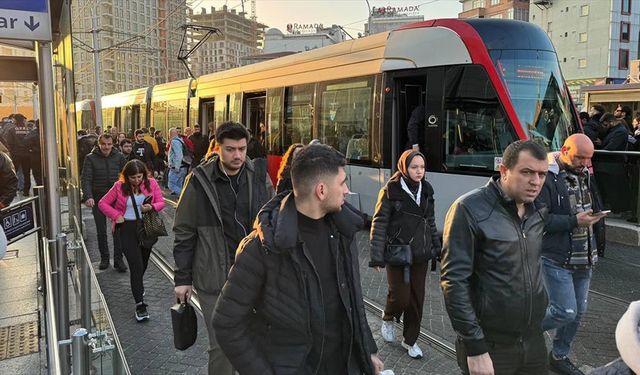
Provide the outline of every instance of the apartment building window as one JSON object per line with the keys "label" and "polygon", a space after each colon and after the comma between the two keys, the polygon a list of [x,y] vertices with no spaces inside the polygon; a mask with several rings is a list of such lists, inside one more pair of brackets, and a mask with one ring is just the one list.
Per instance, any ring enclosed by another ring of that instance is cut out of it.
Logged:
{"label": "apartment building window", "polygon": [[585,41],[586,43],[588,39],[587,37],[587,33],[585,32],[579,34],[579,42],[584,43]]}
{"label": "apartment building window", "polygon": [[629,50],[627,49],[620,49],[619,52],[619,64],[618,68],[621,70],[628,70],[629,68]]}
{"label": "apartment building window", "polygon": [[590,9],[589,5],[582,5],[580,9],[580,16],[587,16],[589,15],[589,11]]}
{"label": "apartment building window", "polygon": [[587,66],[587,59],[583,58],[578,60],[578,67],[581,68],[586,68]]}
{"label": "apartment building window", "polygon": [[514,13],[513,9],[508,9],[506,13],[504,18],[509,19],[514,19]]}
{"label": "apartment building window", "polygon": [[631,13],[631,1],[633,0],[621,0],[621,13],[626,15],[630,15]]}
{"label": "apartment building window", "polygon": [[491,4],[492,6],[499,5],[501,0],[491,0]]}
{"label": "apartment building window", "polygon": [[472,7],[472,9],[480,8],[484,8],[485,6],[485,1],[483,0],[473,0]]}
{"label": "apartment building window", "polygon": [[621,22],[620,41],[623,42],[629,42],[630,40],[630,35],[631,27],[630,23],[626,22]]}

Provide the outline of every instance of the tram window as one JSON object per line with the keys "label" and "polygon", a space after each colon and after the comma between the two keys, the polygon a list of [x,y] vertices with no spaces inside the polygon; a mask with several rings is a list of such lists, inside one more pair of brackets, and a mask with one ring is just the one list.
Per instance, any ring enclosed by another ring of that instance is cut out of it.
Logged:
{"label": "tram window", "polygon": [[495,157],[501,156],[505,148],[517,138],[510,122],[505,115],[495,91],[484,69],[478,66],[451,67],[446,71],[445,86],[445,129],[444,145],[445,163],[448,170],[465,170],[469,169],[491,171],[495,168]]}
{"label": "tram window", "polygon": [[313,118],[312,110],[313,106],[314,84],[308,84],[285,88],[285,107],[284,118],[283,141],[283,148],[286,149],[293,143],[301,143],[305,144],[311,141],[311,137]]}
{"label": "tram window", "polygon": [[103,124],[101,125],[105,130],[107,126],[112,126],[113,124],[114,110],[114,108],[108,108],[103,110]]}
{"label": "tram window", "polygon": [[139,125],[142,127],[147,127],[147,104],[141,104],[139,113],[140,121]]}
{"label": "tram window", "polygon": [[158,130],[163,130],[166,135],[167,133],[166,131],[167,127],[167,115],[166,102],[153,102],[152,105],[152,121],[151,125]]}
{"label": "tram window", "polygon": [[282,136],[280,128],[282,116],[282,99],[283,91],[282,87],[277,89],[269,89],[267,92],[267,111],[268,115],[267,122],[267,142],[266,147],[269,154],[281,155],[283,153],[282,144]]}
{"label": "tram window", "polygon": [[235,122],[241,122],[242,109],[241,104],[242,97],[242,93],[237,93],[229,95],[229,120]]}
{"label": "tram window", "polygon": [[126,133],[131,132],[132,132],[133,128],[133,121],[132,117],[133,115],[133,111],[131,106],[126,106],[128,107],[122,107],[121,110],[122,121],[121,122],[121,130]]}
{"label": "tram window", "polygon": [[370,160],[370,141],[372,94],[373,79],[360,79],[353,81],[345,81],[333,83],[323,84],[321,88],[321,104],[319,122],[320,122],[318,138],[324,143],[330,145],[341,152],[350,160]]}
{"label": "tram window", "polygon": [[216,104],[214,110],[215,123],[217,124],[221,124],[225,122],[226,120],[226,110],[227,104],[226,95],[224,94],[222,95],[217,95],[215,98],[215,102]]}
{"label": "tram window", "polygon": [[161,129],[165,131],[166,135],[168,128],[176,127],[184,127],[185,121],[185,111],[186,103],[182,100],[175,100],[168,103],[168,117],[167,115],[168,122],[166,128],[159,128],[156,125],[156,129]]}

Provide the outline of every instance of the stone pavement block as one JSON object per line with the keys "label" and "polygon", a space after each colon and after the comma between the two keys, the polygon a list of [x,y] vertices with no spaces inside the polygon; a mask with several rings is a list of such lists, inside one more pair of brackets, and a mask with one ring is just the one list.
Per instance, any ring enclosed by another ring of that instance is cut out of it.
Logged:
{"label": "stone pavement block", "polygon": [[[111,267],[106,270],[97,272],[97,277],[108,306],[132,373],[140,374],[145,373],[197,373],[207,366],[208,356],[207,352],[208,340],[203,319],[198,316],[198,336],[195,345],[183,352],[174,349],[170,311],[170,307],[176,302],[172,284],[151,262],[144,276],[145,293],[145,303],[149,304],[150,321],[139,323],[134,319],[135,305],[131,292],[129,272],[119,273]],[[97,263],[100,259],[95,232],[95,225],[90,216],[85,216],[85,240],[92,262]],[[190,358],[188,362],[181,359]]]}

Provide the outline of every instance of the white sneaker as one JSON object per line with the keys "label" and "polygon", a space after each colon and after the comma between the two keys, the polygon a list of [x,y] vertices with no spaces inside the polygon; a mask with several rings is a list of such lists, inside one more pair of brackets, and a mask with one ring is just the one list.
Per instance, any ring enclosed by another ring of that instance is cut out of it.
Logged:
{"label": "white sneaker", "polygon": [[418,346],[416,342],[413,346],[410,346],[403,341],[401,345],[402,345],[403,348],[407,349],[408,355],[412,358],[416,359],[420,359],[423,357],[423,353],[419,346]]}
{"label": "white sneaker", "polygon": [[384,341],[389,342],[394,342],[395,340],[395,329],[394,322],[392,321],[384,321],[383,319],[381,327],[381,333],[384,340]]}

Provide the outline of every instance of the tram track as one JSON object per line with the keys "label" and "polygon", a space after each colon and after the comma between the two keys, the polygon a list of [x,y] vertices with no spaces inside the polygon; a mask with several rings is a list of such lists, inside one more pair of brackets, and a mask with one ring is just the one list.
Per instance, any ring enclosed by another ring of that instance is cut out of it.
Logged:
{"label": "tram track", "polygon": [[[418,340],[432,347],[451,359],[456,359],[456,353],[453,344],[433,334],[426,330],[421,329],[419,335]],[[173,284],[174,276],[174,272],[172,264],[157,250],[154,248],[151,253],[150,259]],[[371,299],[364,297],[363,299],[365,308],[375,316],[381,316],[383,312],[383,308]],[[201,315],[202,313],[196,291],[192,297],[193,304]],[[177,202],[167,198],[164,199],[167,203],[175,208],[177,206]],[[401,327],[401,323],[397,324]]]}

